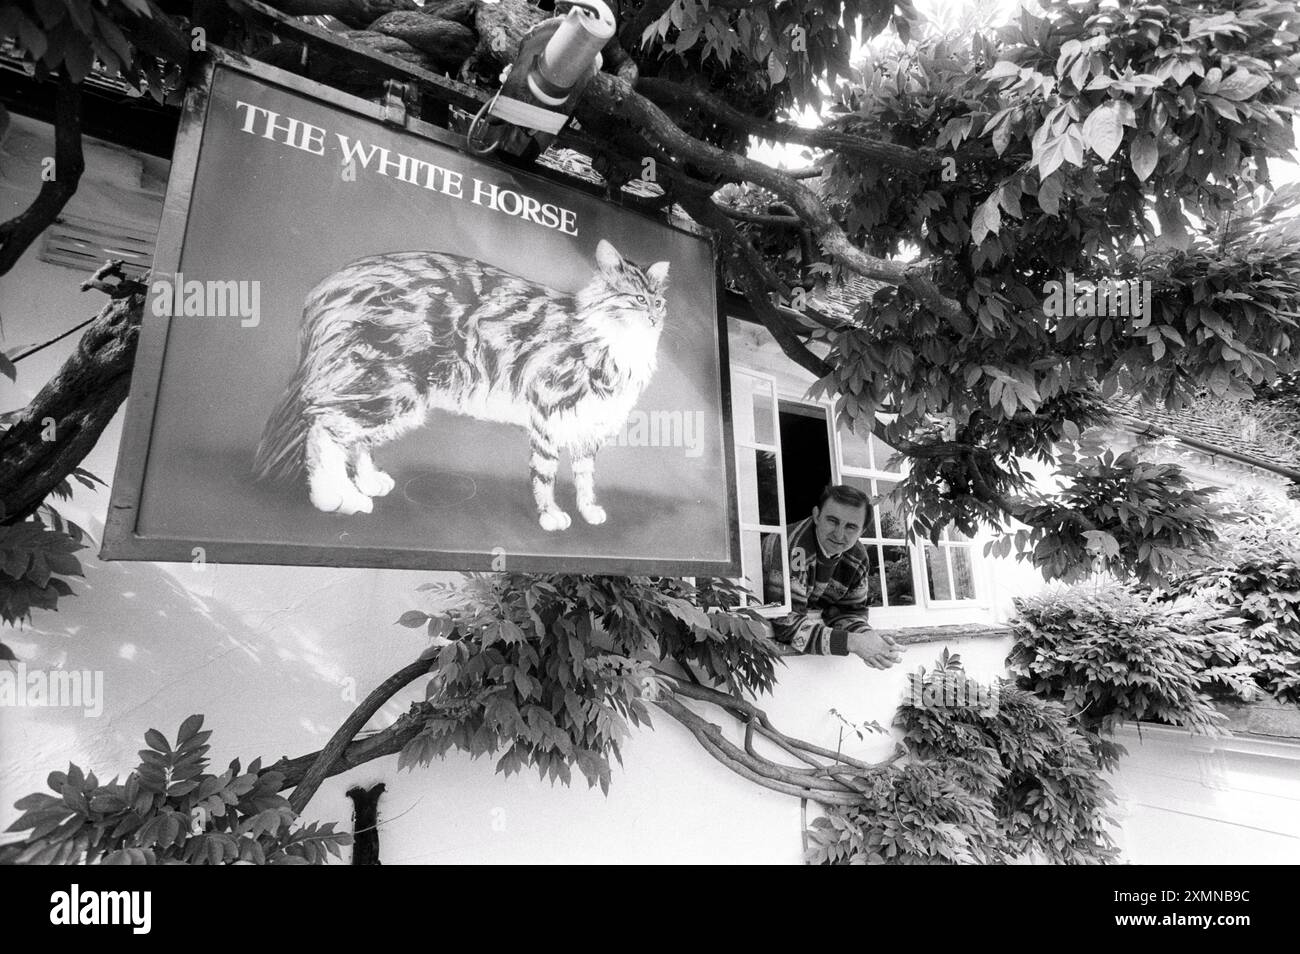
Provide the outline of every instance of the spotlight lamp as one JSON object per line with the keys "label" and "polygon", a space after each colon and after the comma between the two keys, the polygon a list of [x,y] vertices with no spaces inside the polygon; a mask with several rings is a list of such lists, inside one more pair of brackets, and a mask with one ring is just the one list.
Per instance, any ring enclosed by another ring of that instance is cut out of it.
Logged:
{"label": "spotlight lamp", "polygon": [[470,148],[482,155],[499,149],[517,156],[545,149],[565,127],[589,80],[599,71],[602,60],[600,51],[615,32],[615,18],[603,0],[562,0],[555,8],[564,12],[538,24],[523,38],[516,60],[506,69],[500,91],[475,116],[467,135]]}

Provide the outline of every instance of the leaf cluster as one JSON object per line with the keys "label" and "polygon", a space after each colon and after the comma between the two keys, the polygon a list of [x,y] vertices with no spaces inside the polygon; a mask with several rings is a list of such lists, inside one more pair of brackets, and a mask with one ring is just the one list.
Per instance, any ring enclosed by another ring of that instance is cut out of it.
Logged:
{"label": "leaf cluster", "polygon": [[649,705],[665,689],[659,666],[666,662],[699,670],[704,678],[734,690],[761,692],[772,686],[775,652],[764,621],[750,611],[736,608],[740,589],[727,581],[708,580],[692,585],[682,580],[571,575],[509,573],[470,577],[465,585],[429,584],[439,606],[433,613],[411,610],[399,620],[404,626],[426,627],[433,643],[426,654],[437,663],[420,732],[402,751],[401,765],[425,764],[453,749],[496,757],[496,770],[508,776],[530,766],[542,777],[569,783],[575,766],[588,783],[607,792],[611,779],[611,759],[621,760],[621,745],[632,726],[650,723]]}
{"label": "leaf cluster", "polygon": [[66,772],[51,772],[47,783],[53,794],[36,792],[15,802],[23,813],[7,830],[27,832],[22,841],[0,848],[0,861],[19,864],[323,864],[349,843],[352,836],[334,831],[334,823],[294,826],[296,815],[279,791],[284,777],[275,771],[262,771],[259,758],[242,771],[237,759],[220,776],[207,772],[210,730],[201,730],[203,716],[193,715],[184,720],[173,743],[156,729],[147,730],[138,766],[121,782],[101,783],[94,774],[71,764]]}

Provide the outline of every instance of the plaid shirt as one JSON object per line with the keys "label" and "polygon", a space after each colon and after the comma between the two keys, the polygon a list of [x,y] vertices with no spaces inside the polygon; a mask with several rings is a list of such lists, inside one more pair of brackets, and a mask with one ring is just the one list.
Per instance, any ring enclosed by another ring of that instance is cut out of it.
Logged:
{"label": "plaid shirt", "polygon": [[[847,655],[847,632],[852,629],[868,628],[869,578],[869,558],[866,549],[858,541],[837,557],[826,558],[820,552],[812,516],[787,527],[789,549],[791,614],[771,620],[774,638],[803,653],[822,655]],[[763,554],[765,601],[783,603],[783,580],[782,561],[776,552],[780,538],[773,535],[764,543]]]}

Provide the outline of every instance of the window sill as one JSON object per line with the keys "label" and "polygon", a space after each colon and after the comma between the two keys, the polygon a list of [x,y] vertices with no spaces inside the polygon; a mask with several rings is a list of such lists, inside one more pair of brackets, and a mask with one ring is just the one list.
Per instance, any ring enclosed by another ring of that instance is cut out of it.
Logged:
{"label": "window sill", "polygon": [[[889,636],[901,645],[909,645],[944,642],[956,639],[979,638],[995,638],[1011,635],[1011,627],[1004,625],[972,623],[966,624],[938,625],[895,628],[874,628],[871,632]],[[778,647],[778,655],[787,656],[803,655],[792,648],[783,645]]]}

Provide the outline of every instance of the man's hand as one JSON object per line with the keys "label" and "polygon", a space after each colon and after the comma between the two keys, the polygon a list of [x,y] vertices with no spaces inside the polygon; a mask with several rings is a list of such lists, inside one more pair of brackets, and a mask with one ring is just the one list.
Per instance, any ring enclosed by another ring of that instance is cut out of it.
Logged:
{"label": "man's hand", "polygon": [[847,646],[849,653],[860,657],[867,665],[881,670],[887,669],[901,661],[902,656],[895,640],[871,630],[849,631],[847,638]]}

